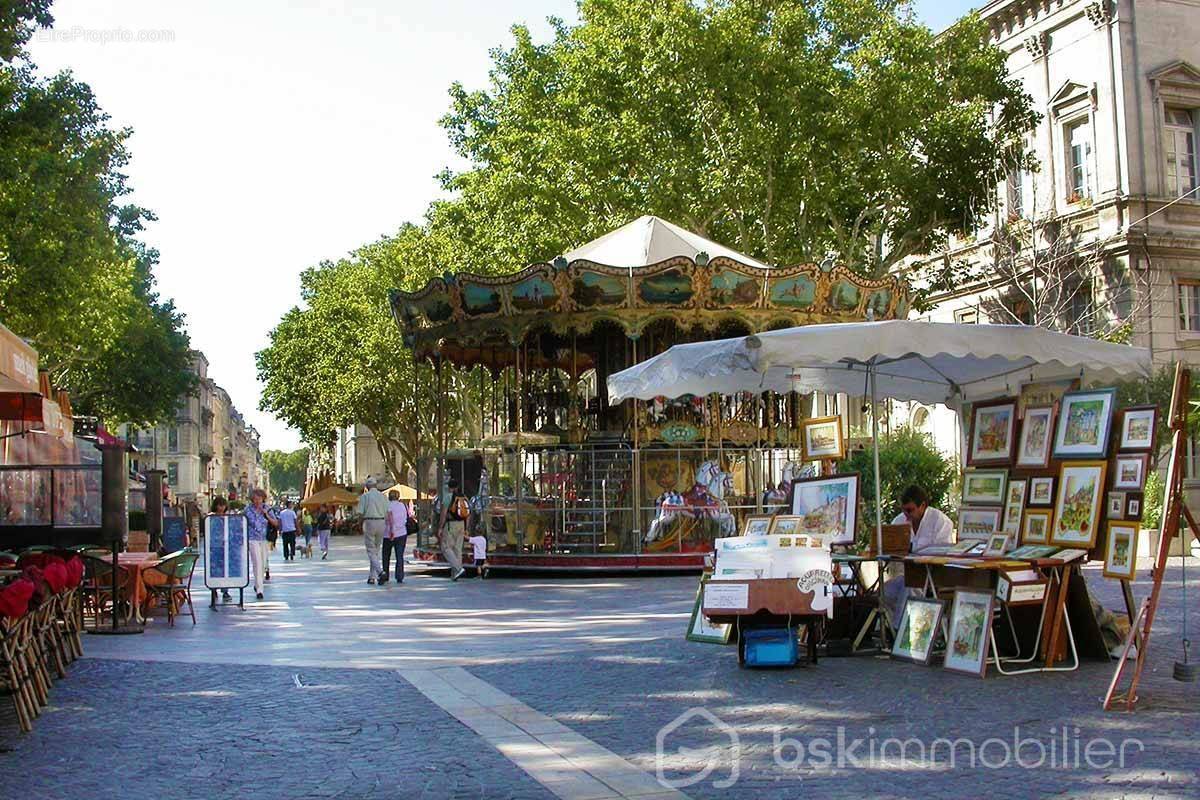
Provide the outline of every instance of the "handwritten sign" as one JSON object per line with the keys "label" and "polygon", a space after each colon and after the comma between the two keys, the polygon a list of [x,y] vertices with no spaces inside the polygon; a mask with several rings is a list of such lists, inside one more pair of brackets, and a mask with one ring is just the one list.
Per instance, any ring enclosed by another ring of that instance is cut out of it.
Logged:
{"label": "handwritten sign", "polygon": [[705,585],[703,606],[707,609],[727,609],[736,610],[747,609],[749,602],[749,585],[745,583],[709,583]]}

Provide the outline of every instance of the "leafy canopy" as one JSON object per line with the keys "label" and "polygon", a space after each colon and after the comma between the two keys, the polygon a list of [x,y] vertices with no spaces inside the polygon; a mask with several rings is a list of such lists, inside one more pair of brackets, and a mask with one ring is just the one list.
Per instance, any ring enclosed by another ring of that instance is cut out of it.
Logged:
{"label": "leafy canopy", "polygon": [[309,460],[309,449],[305,447],[290,452],[278,450],[267,450],[262,453],[262,462],[264,467],[270,475],[270,484],[273,491],[278,493],[286,491],[299,492],[303,488]]}

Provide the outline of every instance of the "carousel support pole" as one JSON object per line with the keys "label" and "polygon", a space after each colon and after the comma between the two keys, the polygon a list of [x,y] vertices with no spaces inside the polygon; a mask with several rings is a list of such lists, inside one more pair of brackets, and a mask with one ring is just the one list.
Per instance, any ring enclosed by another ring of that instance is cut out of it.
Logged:
{"label": "carousel support pole", "polygon": [[[636,544],[635,551],[640,554],[641,550],[642,534],[641,523],[642,519],[641,492],[640,445],[639,423],[640,407],[639,400],[635,397],[633,401],[633,473],[631,482],[633,498],[632,504],[634,512],[634,528],[633,532]],[[635,367],[638,362],[637,355],[637,337],[632,337],[632,363]]]}
{"label": "carousel support pole", "polygon": [[515,473],[513,477],[515,485],[516,509],[516,527],[518,548],[524,548],[524,530],[521,524],[521,509],[523,501],[523,484],[524,462],[521,444],[521,437],[523,426],[523,402],[521,362],[521,346],[519,342],[514,348],[514,379],[516,400],[515,401],[515,427],[516,431],[515,446]]}
{"label": "carousel support pole", "polygon": [[[413,509],[419,509],[419,504],[423,493],[422,489],[423,485],[421,463],[421,430],[423,426],[421,422],[420,389],[418,388],[413,392],[414,412],[414,421],[416,428],[414,439],[413,465],[415,469],[415,487],[417,495],[413,502]],[[419,375],[420,361],[414,357],[414,369],[415,387],[422,386]],[[422,547],[420,528],[419,528],[415,547]]]}
{"label": "carousel support pole", "polygon": [[435,378],[437,393],[436,427],[437,431],[437,485],[435,489],[436,495],[443,503],[447,501],[443,496],[446,479],[445,474],[445,460],[446,452],[445,441],[444,408],[445,399],[444,392],[444,372],[442,359],[439,354],[435,363]]}
{"label": "carousel support pole", "polygon": [[882,507],[881,484],[878,437],[879,433],[878,414],[878,401],[874,365],[869,365],[869,373],[872,407],[873,461],[876,504],[875,514],[876,520],[876,555],[882,555]]}

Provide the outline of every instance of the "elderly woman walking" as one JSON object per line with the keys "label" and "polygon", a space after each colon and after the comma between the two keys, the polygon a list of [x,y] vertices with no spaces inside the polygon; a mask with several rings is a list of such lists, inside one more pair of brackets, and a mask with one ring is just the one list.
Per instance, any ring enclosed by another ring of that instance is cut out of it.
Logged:
{"label": "elderly woman walking", "polygon": [[254,489],[251,494],[251,504],[243,511],[247,521],[247,536],[256,599],[263,599],[263,586],[268,557],[267,540],[267,529],[279,527],[279,522],[265,505],[266,493],[260,489]]}

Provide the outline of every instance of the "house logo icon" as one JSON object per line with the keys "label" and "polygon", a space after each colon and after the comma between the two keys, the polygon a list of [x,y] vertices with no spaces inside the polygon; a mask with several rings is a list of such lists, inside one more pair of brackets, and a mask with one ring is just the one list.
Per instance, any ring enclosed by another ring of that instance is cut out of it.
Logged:
{"label": "house logo icon", "polygon": [[[667,787],[677,789],[697,784],[705,780],[727,760],[729,772],[728,777],[713,782],[713,787],[720,789],[730,788],[737,783],[740,773],[740,739],[736,730],[707,709],[692,706],[658,731],[656,738],[656,777],[659,783]],[[728,742],[727,746],[715,743],[705,747],[689,747],[681,745],[673,752],[667,752],[667,739],[690,723]],[[682,768],[693,773],[677,778],[669,778],[666,774],[668,761],[677,762],[674,766],[674,772]]]}

